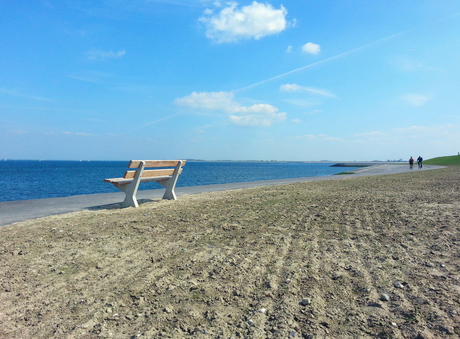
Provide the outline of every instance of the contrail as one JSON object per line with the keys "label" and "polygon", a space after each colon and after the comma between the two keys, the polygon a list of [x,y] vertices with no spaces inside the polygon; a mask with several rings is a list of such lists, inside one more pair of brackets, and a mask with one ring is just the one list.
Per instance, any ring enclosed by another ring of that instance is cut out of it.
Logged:
{"label": "contrail", "polygon": [[304,66],[270,78],[239,89],[232,91],[234,92],[238,92],[249,89],[285,76],[291,74],[295,73],[314,66],[324,63],[328,61],[342,57],[348,55],[357,51],[386,40],[393,38],[397,36],[402,35],[413,30],[414,29],[410,29],[381,39],[375,41],[359,47],[352,49],[348,51],[326,59]]}
{"label": "contrail", "polygon": [[125,135],[126,134],[134,131],[140,129],[144,128],[162,121],[172,118],[172,117],[180,115],[182,113],[176,113],[169,115],[150,122],[144,124],[133,128],[123,133],[121,133],[121,135]]}

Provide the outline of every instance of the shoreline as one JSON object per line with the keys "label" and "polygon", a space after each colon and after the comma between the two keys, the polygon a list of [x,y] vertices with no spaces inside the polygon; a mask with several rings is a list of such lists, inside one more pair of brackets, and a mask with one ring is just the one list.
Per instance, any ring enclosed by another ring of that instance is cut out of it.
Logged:
{"label": "shoreline", "polygon": [[[13,162],[9,165],[6,164],[0,169],[6,177],[10,172],[15,174],[4,185],[4,194],[0,196],[0,201],[9,201],[43,199],[57,197],[61,197],[119,192],[116,188],[103,182],[100,178],[114,178],[123,174],[127,169],[127,162],[97,161],[90,162],[64,161],[24,161],[22,162]],[[276,180],[286,178],[317,176],[329,176],[342,170],[327,163],[317,163],[313,164],[303,163],[248,163],[234,162],[230,163],[222,162],[191,162],[186,168],[187,170],[181,175],[177,186],[186,187],[215,184],[221,184],[245,181]],[[155,189],[162,188],[160,184],[152,183],[141,185],[140,189]],[[51,181],[49,175],[50,171],[54,174]]]}
{"label": "shoreline", "polygon": [[[95,210],[107,208],[117,208],[124,199],[124,193],[120,192],[108,193],[51,198],[0,202],[0,227],[14,223],[48,216],[85,210]],[[381,164],[370,166],[362,167],[344,174],[327,176],[295,178],[222,184],[182,187],[176,187],[175,191],[178,197],[185,195],[249,188],[317,181],[345,179],[353,177],[391,174],[409,172],[408,166],[392,164]],[[139,190],[137,196],[140,203],[149,202],[160,199],[163,195],[164,189],[156,189],[152,190]],[[441,169],[444,166],[426,166],[423,170]]]}

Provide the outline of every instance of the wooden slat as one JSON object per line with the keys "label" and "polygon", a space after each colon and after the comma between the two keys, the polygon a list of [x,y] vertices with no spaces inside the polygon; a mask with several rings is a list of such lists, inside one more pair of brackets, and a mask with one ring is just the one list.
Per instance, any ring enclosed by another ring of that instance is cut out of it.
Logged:
{"label": "wooden slat", "polygon": [[123,178],[112,178],[108,179],[104,179],[104,182],[114,183],[115,182],[123,181],[125,179]]}
{"label": "wooden slat", "polygon": [[[182,166],[184,166],[187,160],[131,160],[128,166],[130,168],[138,168],[141,161],[147,162],[145,168],[160,167],[174,167],[155,170],[144,170],[142,175],[141,182],[152,181],[161,181],[170,179],[174,172],[177,165],[179,161],[182,161]],[[135,175],[137,171],[133,170],[131,171],[126,171],[123,178],[116,178],[104,179],[105,182],[121,184],[127,184],[131,182]],[[182,172],[183,168],[181,167],[179,174],[183,173]]]}
{"label": "wooden slat", "polygon": [[[175,170],[173,167],[172,169],[168,169],[150,170],[144,170],[142,176],[142,178],[161,177],[167,176],[171,176],[174,172]],[[126,171],[124,175],[124,179],[129,179],[134,178],[135,175],[137,171]],[[181,167],[179,175],[181,173],[183,169]]]}
{"label": "wooden slat", "polygon": [[[128,184],[134,181],[132,180],[134,179],[115,178],[111,178],[113,179],[104,179],[105,182],[114,183],[122,185]],[[141,178],[141,182],[159,181],[163,181],[167,180],[171,178],[170,176],[167,176],[163,177],[159,177],[145,178]]]}
{"label": "wooden slat", "polygon": [[141,161],[147,162],[146,163],[146,168],[159,167],[173,167],[177,166],[178,162],[182,161],[182,166],[184,166],[187,160],[131,160],[128,166],[128,168],[138,168]]}
{"label": "wooden slat", "polygon": [[[159,170],[144,170],[142,176],[143,177],[153,177],[168,176],[173,174],[174,170],[175,169],[161,169]],[[126,171],[123,178],[127,179],[134,178],[135,175],[137,171]]]}

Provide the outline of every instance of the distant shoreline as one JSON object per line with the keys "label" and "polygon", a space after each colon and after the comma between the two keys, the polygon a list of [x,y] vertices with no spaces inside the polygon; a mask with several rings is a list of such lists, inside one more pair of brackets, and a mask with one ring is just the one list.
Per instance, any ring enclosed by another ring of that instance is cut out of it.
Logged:
{"label": "distant shoreline", "polygon": [[[321,160],[317,161],[313,160],[312,161],[280,160],[214,160],[192,159],[184,159],[188,162],[207,162],[230,163],[315,163],[322,164],[327,163],[341,165],[335,167],[352,167],[369,166],[383,164],[399,164],[397,163],[405,164],[405,161],[380,161],[376,160],[372,161],[343,161]],[[125,159],[121,160],[75,160],[37,159],[14,159],[2,158],[0,161],[2,162],[13,161],[17,161],[58,162],[120,162],[132,160]]]}

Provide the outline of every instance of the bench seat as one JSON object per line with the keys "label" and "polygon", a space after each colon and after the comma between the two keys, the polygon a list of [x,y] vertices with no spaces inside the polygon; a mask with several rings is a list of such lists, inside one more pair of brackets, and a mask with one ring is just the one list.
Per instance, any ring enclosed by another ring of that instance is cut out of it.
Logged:
{"label": "bench seat", "polygon": [[[117,178],[113,178],[111,179],[104,179],[105,182],[112,183],[112,184],[116,183],[122,185],[128,184],[133,182],[134,179]],[[165,176],[163,177],[141,178],[140,180],[141,184],[142,182],[161,181],[168,180],[172,177],[170,176]]]}

